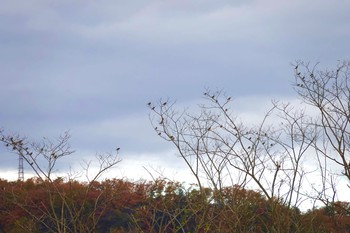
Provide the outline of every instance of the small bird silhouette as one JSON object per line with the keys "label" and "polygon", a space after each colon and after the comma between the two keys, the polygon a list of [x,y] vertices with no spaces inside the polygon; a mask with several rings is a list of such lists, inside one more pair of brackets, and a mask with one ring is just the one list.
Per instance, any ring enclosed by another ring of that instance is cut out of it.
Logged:
{"label": "small bird silhouette", "polygon": [[147,105],[150,106],[151,105],[151,101],[150,103],[149,101]]}
{"label": "small bird silhouette", "polygon": [[116,151],[119,151],[120,150],[119,146],[117,149],[116,147]]}

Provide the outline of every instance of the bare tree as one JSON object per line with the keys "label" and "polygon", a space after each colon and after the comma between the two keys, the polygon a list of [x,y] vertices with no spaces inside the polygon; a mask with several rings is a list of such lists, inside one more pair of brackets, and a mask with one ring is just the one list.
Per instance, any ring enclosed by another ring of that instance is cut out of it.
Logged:
{"label": "bare tree", "polygon": [[[77,203],[65,191],[60,189],[60,183],[63,178],[59,177],[53,177],[58,160],[73,153],[69,144],[70,135],[67,131],[55,141],[45,138],[39,142],[31,141],[26,138],[16,134],[5,134],[3,130],[0,131],[0,140],[8,150],[22,157],[30,166],[45,189],[49,201],[48,205],[41,205],[37,207],[36,213],[32,213],[34,203],[30,199],[25,204],[17,201],[16,192],[12,196],[13,203],[20,207],[35,221],[45,226],[46,231],[55,232],[95,232],[97,224],[103,212],[103,206],[108,206],[108,200],[103,200],[99,198],[103,195],[102,191],[94,201],[93,207],[89,214],[84,214],[87,202],[89,193],[93,187],[94,182],[104,173],[108,170],[114,167],[121,161],[118,155],[118,151],[114,154],[101,154],[96,157],[99,167],[98,171],[89,179],[84,191],[81,202]],[[88,178],[90,161],[84,169]],[[67,181],[71,182],[69,176]]]}
{"label": "bare tree", "polygon": [[[187,109],[180,111],[175,109],[175,103],[161,101],[158,105],[148,104],[152,114],[150,116],[153,127],[159,136],[174,144],[180,156],[185,162],[197,180],[200,190],[205,184],[220,192],[224,186],[239,184],[241,188],[247,186],[259,190],[270,200],[282,198],[288,206],[298,206],[301,202],[300,189],[306,172],[302,165],[304,153],[308,150],[314,139],[303,137],[312,133],[313,129],[305,117],[303,111],[297,111],[289,106],[274,101],[272,106],[262,118],[260,122],[249,125],[239,120],[232,112],[229,105],[232,99],[219,92],[212,92],[208,89],[203,95],[208,104],[199,105],[198,109],[191,111]],[[275,124],[277,118],[281,122],[280,126]]]}
{"label": "bare tree", "polygon": [[[297,208],[307,199],[302,186],[307,181],[306,177],[314,171],[305,166],[306,156],[315,143],[317,130],[312,123],[312,119],[307,115],[303,109],[295,108],[289,104],[273,101],[271,106],[259,122],[248,122],[240,119],[234,113],[230,106],[232,98],[227,96],[220,91],[214,92],[207,90],[204,94],[205,104],[201,104],[195,109],[178,110],[173,102],[162,100],[156,104],[148,103],[151,112],[150,119],[153,127],[158,135],[175,146],[179,155],[185,162],[196,179],[200,190],[210,203],[215,203],[229,209],[233,215],[240,211],[225,204],[224,190],[227,186],[253,189],[261,192],[270,203],[269,215],[275,219],[270,227],[272,232],[286,231],[289,226],[300,224],[292,221],[293,216],[283,216],[282,212],[286,214],[297,214],[297,212],[281,211],[280,203],[290,209]],[[213,191],[209,198],[204,194],[208,185]]]}
{"label": "bare tree", "polygon": [[57,139],[58,140],[53,141],[45,137],[41,142],[30,141],[25,137],[21,137],[20,135],[16,134],[5,135],[2,130],[1,132],[0,139],[8,150],[14,153],[23,158],[26,162],[32,169],[35,173],[37,177],[43,180],[48,180],[53,181],[51,176],[54,171],[55,166],[58,160],[73,153],[68,142],[70,138],[69,132],[66,132]]}
{"label": "bare tree", "polygon": [[313,124],[317,130],[317,140],[314,141],[313,146],[317,157],[323,183],[322,187],[318,192],[318,198],[326,204],[335,201],[337,192],[337,185],[336,180],[346,178],[350,183],[350,88],[350,61],[340,61],[335,70],[321,70],[317,69],[318,64],[314,65],[300,61],[295,63],[295,90],[303,102],[307,104],[310,109],[317,113],[313,118]]}

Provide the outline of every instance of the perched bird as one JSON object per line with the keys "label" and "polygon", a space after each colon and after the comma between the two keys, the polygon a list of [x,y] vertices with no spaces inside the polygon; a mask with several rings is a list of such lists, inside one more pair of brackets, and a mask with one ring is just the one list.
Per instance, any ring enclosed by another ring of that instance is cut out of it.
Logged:
{"label": "perched bird", "polygon": [[276,168],[279,170],[281,166],[277,161],[276,164]]}
{"label": "perched bird", "polygon": [[116,147],[116,151],[119,151],[120,150],[119,146],[117,149]]}

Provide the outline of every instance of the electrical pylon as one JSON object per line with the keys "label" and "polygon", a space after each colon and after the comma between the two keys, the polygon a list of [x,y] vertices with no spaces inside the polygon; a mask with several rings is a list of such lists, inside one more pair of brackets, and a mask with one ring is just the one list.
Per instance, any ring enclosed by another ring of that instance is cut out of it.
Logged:
{"label": "electrical pylon", "polygon": [[24,181],[24,173],[23,162],[23,158],[20,154],[19,156],[19,160],[18,169],[18,180],[20,181]]}

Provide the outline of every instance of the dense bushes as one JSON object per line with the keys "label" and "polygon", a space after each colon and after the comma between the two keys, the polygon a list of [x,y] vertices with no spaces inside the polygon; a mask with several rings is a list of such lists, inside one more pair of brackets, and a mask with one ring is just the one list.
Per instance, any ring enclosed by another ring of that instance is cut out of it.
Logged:
{"label": "dense bushes", "polygon": [[[115,179],[99,182],[95,181],[86,193],[86,183],[78,182],[73,180],[65,182],[61,179],[57,179],[51,185],[56,187],[50,191],[46,189],[49,187],[40,180],[30,179],[24,182],[11,182],[1,179],[0,214],[0,232],[53,232],[52,225],[56,225],[51,221],[61,220],[71,232],[333,232],[348,232],[350,228],[349,203],[337,203],[321,208],[302,213],[297,208],[291,209],[285,206],[278,200],[269,200],[259,193],[251,190],[242,189],[238,186],[226,187],[220,191],[208,189],[200,191],[194,187],[186,187],[182,184],[163,180],[133,182]],[[67,202],[71,208],[66,208],[62,202]],[[54,230],[60,233],[60,228]],[[70,219],[73,215],[77,219]],[[78,212],[72,215],[72,211]]]}

